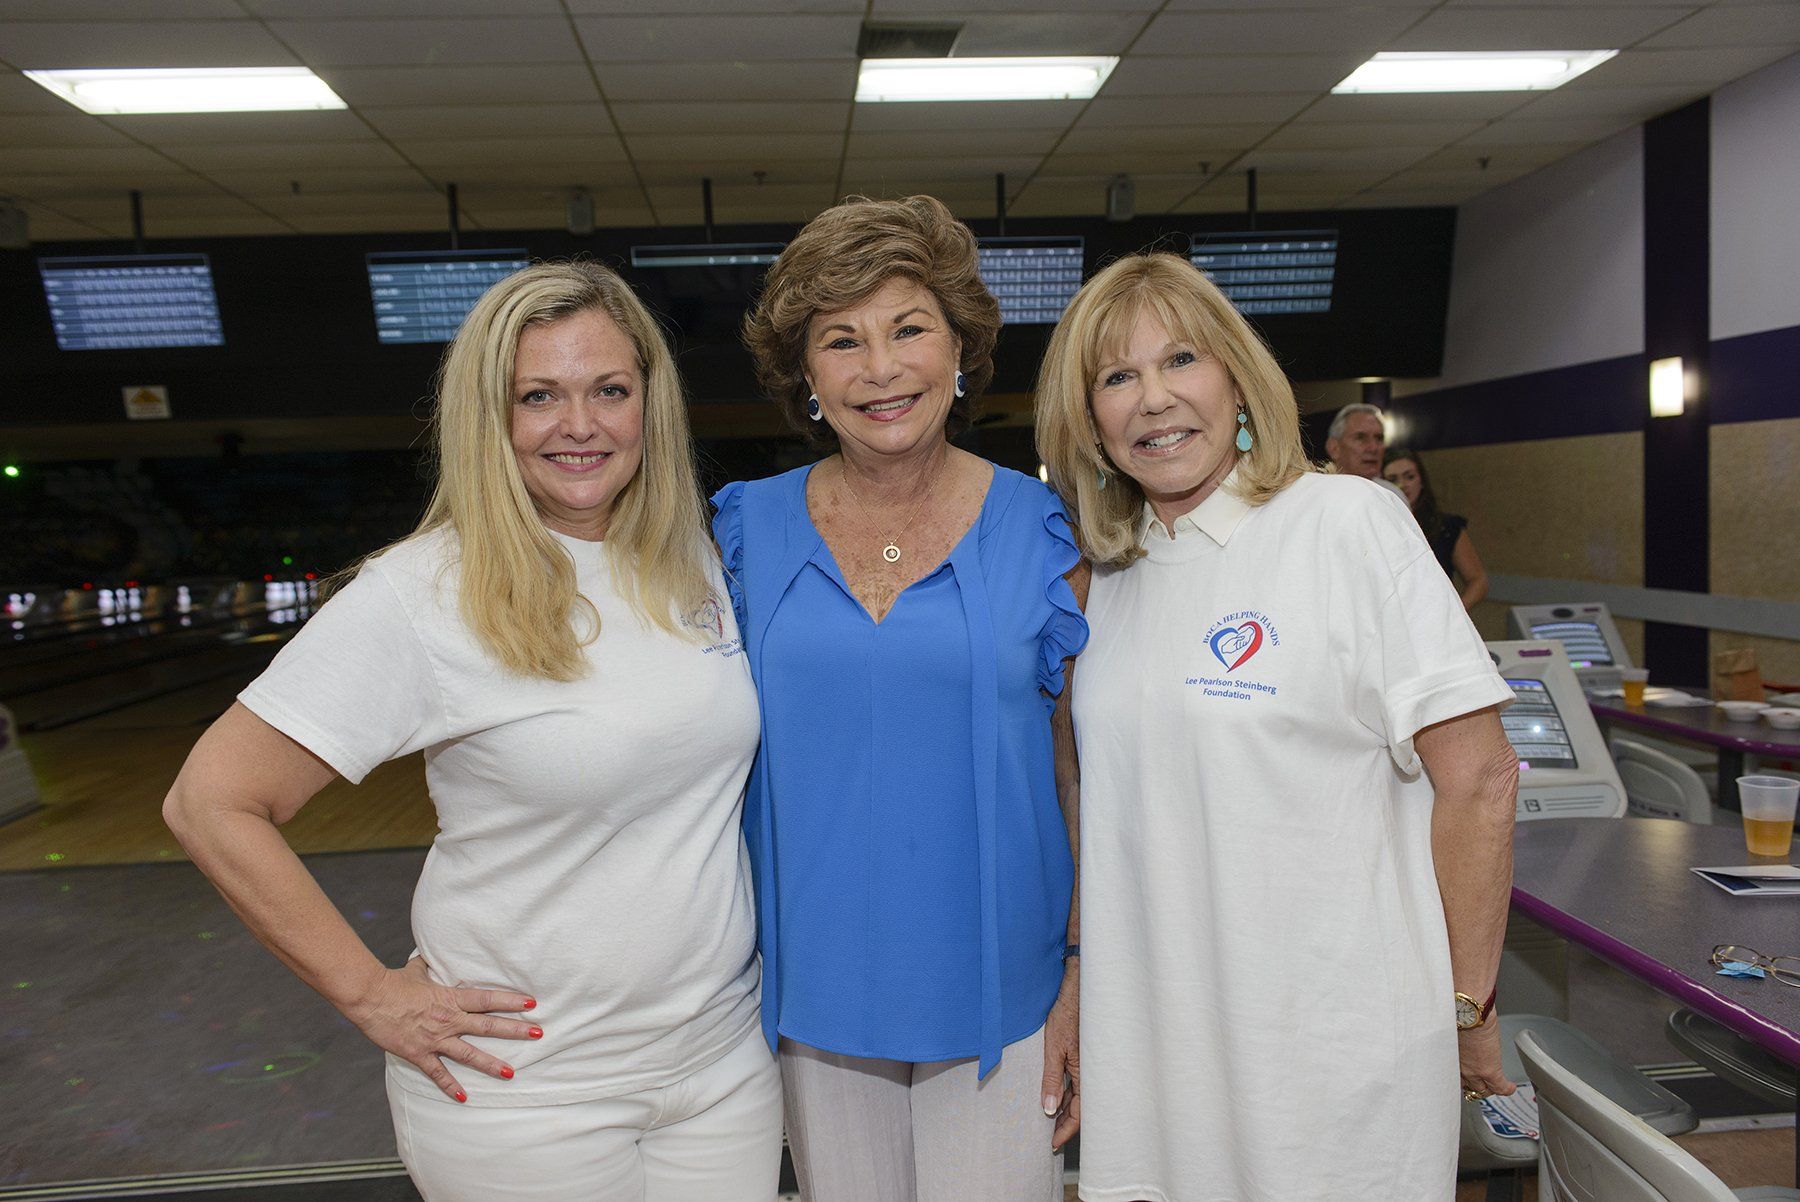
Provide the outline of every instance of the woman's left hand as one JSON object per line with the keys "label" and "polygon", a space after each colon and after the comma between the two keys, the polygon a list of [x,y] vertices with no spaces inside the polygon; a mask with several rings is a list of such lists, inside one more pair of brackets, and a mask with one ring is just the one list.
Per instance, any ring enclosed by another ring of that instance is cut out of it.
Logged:
{"label": "woman's left hand", "polygon": [[1474,1028],[1459,1031],[1457,1036],[1461,1081],[1464,1092],[1485,1095],[1511,1095],[1517,1088],[1506,1076],[1502,1064],[1499,1022],[1496,1014],[1490,1013],[1482,1024]]}
{"label": "woman's left hand", "polygon": [[1055,1118],[1052,1140],[1053,1150],[1060,1150],[1080,1127],[1079,1000],[1078,961],[1071,959],[1067,964],[1061,989],[1044,1026],[1044,1069],[1042,1083],[1042,1097],[1045,1114]]}

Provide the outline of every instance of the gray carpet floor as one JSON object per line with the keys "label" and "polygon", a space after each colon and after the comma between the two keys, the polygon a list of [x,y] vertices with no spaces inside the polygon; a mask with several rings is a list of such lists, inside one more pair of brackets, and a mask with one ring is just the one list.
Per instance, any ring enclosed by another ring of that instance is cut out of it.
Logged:
{"label": "gray carpet floor", "polygon": [[[378,1049],[259,946],[191,864],[150,864],[0,874],[0,1092],[6,1121],[0,1125],[0,1187],[85,1179],[373,1159],[395,1155]],[[408,908],[424,851],[311,856],[307,864],[355,929],[385,963],[398,965],[411,949]]]}

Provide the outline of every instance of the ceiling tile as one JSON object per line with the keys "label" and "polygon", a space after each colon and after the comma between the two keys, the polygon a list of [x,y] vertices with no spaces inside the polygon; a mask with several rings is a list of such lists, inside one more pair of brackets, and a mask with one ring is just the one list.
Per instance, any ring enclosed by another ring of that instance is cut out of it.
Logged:
{"label": "ceiling tile", "polygon": [[1031,11],[1013,14],[980,12],[969,15],[955,44],[956,57],[1039,55],[1120,55],[1144,29],[1148,13],[1060,12]]}
{"label": "ceiling tile", "polygon": [[[1414,15],[1437,6],[1444,0],[1171,0],[1166,7],[1173,11],[1238,10],[1254,7],[1260,9],[1314,9],[1318,10],[1380,8],[1397,12],[1411,11]],[[1531,0],[1539,4],[1543,0]]]}
{"label": "ceiling tile", "polygon": [[981,12],[1033,12],[1052,9],[1139,13],[1148,17],[1161,6],[1161,0],[973,0],[880,0],[872,0],[872,15],[878,18],[925,17],[933,19],[954,19],[977,10]]}
{"label": "ceiling tile", "polygon": [[742,61],[646,63],[599,63],[596,68],[600,83],[609,101],[829,100],[846,105],[855,93],[857,70],[854,61],[789,61],[772,70],[767,64]]}
{"label": "ceiling tile", "polygon": [[1589,144],[1612,135],[1633,124],[1629,117],[1617,116],[1536,120],[1520,115],[1489,124],[1465,139],[1462,144],[1469,146],[1504,146],[1514,144],[1540,144],[1560,142]]}
{"label": "ceiling tile", "polygon": [[1382,48],[1417,19],[1418,10],[1381,8],[1325,9],[1310,12],[1302,19],[1288,12],[1242,8],[1224,11],[1166,12],[1156,18],[1133,53],[1144,54],[1201,55],[1258,54],[1322,54],[1345,53],[1365,57]]}
{"label": "ceiling tile", "polygon": [[1270,124],[1229,124],[1225,125],[1168,123],[1148,126],[1080,126],[1068,132],[1057,145],[1057,153],[1103,154],[1115,149],[1166,154],[1177,166],[1194,155],[1231,153],[1256,144],[1268,136],[1275,127]]}
{"label": "ceiling tile", "polygon": [[854,106],[853,128],[857,130],[890,131],[945,129],[1066,129],[1089,102],[1073,100],[1044,101],[885,103],[859,103]]}
{"label": "ceiling tile", "polygon": [[79,175],[92,173],[110,176],[140,172],[151,174],[183,174],[181,166],[152,150],[136,146],[118,147],[60,146],[56,147],[21,147],[9,149],[5,156],[3,169],[7,174],[20,173]]}
{"label": "ceiling tile", "polygon": [[1255,167],[1264,179],[1274,180],[1288,173],[1355,171],[1393,172],[1411,166],[1431,154],[1429,149],[1413,145],[1353,150],[1287,150],[1256,148],[1232,167],[1237,170]]}
{"label": "ceiling tile", "polygon": [[1777,46],[1792,50],[1800,47],[1800,3],[1776,3],[1714,4],[1646,40],[1641,48],[1700,47],[1754,47]]}
{"label": "ceiling tile", "polygon": [[395,142],[399,152],[408,160],[438,177],[447,169],[465,165],[498,166],[522,165],[555,167],[566,163],[625,165],[627,157],[618,138],[607,135],[563,135],[555,137],[533,137],[470,139],[410,139]]}
{"label": "ceiling tile", "polygon": [[760,170],[766,183],[828,183],[837,178],[839,167],[838,159],[792,160],[732,160],[710,158],[699,161],[654,161],[637,163],[637,175],[644,183],[677,187],[691,187],[698,196],[702,178],[712,178],[716,187],[732,183],[753,184]]}
{"label": "ceiling tile", "polygon": [[298,170],[263,169],[255,170],[220,170],[209,173],[207,178],[237,194],[252,198],[301,196],[322,198],[361,194],[379,194],[391,191],[419,191],[437,194],[436,190],[417,169],[410,167],[383,169],[341,170],[313,168]]}
{"label": "ceiling tile", "polygon": [[1535,99],[1518,111],[1521,116],[1535,120],[1616,116],[1645,120],[1686,104],[1706,94],[1707,89],[1699,85],[1673,85],[1662,87],[1580,87],[1578,80],[1552,92],[1537,94]]}
{"label": "ceiling tile", "polygon": [[1227,93],[1293,93],[1325,91],[1339,83],[1367,57],[1355,54],[1318,54],[1167,57],[1134,54],[1125,58],[1110,76],[1101,93],[1106,98],[1146,96],[1183,96]]}
{"label": "ceiling tile", "polygon": [[1418,161],[1414,170],[1475,170],[1511,174],[1528,172],[1573,154],[1591,143],[1555,143],[1549,144],[1494,146],[1473,146],[1466,144],[1445,148]]}
{"label": "ceiling tile", "polygon": [[1314,100],[1313,94],[1234,94],[1186,98],[1169,97],[1095,98],[1081,118],[1079,127],[1114,126],[1148,126],[1163,122],[1222,124],[1263,122],[1278,123],[1296,116]]}
{"label": "ceiling tile", "polygon": [[1531,102],[1532,97],[1543,94],[1508,92],[1500,93],[1323,95],[1300,117],[1301,121],[1347,121],[1364,122],[1454,120],[1490,120],[1499,118]]}
{"label": "ceiling tile", "polygon": [[627,136],[653,132],[682,133],[723,132],[814,132],[844,129],[850,106],[840,102],[740,102],[727,105],[691,101],[663,103],[614,103],[610,108],[620,128]]}
{"label": "ceiling tile", "polygon": [[998,173],[1025,177],[1037,168],[1040,159],[1033,157],[1018,157],[986,156],[963,158],[939,157],[912,159],[887,157],[847,160],[844,164],[845,178],[885,180],[907,180],[929,176],[943,179],[990,180]]}
{"label": "ceiling tile", "polygon": [[[568,10],[574,14],[630,15],[653,14],[708,14],[720,16],[741,14],[747,6],[743,0],[566,0]],[[862,14],[866,0],[786,0],[778,4],[763,0],[754,6],[764,11],[788,14]]]}
{"label": "ceiling tile", "polygon": [[597,101],[578,104],[532,104],[477,106],[431,106],[365,109],[362,116],[382,134],[393,139],[540,136],[559,133],[600,135],[614,132],[605,108]]}
{"label": "ceiling tile", "polygon": [[319,73],[340,97],[353,106],[393,106],[587,102],[598,97],[588,66],[581,63],[555,64],[544,63],[525,68],[516,66],[454,65],[320,68]]}
{"label": "ceiling tile", "polygon": [[0,21],[0,59],[21,70],[42,68],[283,66],[295,64],[294,55],[256,21],[242,19],[190,21]]}
{"label": "ceiling tile", "polygon": [[231,144],[224,145],[194,144],[168,148],[168,157],[206,174],[216,170],[302,170],[309,167],[347,169],[404,167],[404,161],[388,144],[372,140],[363,142],[309,143],[302,142]]}
{"label": "ceiling tile", "polygon": [[135,145],[130,138],[110,128],[97,118],[71,109],[63,113],[28,114],[11,114],[0,111],[0,155],[9,152],[12,148],[40,146],[83,147],[128,146]]}
{"label": "ceiling tile", "polygon": [[356,19],[273,21],[269,27],[311,66],[413,65],[580,62],[582,55],[565,18],[522,16],[480,19]]}
{"label": "ceiling tile", "polygon": [[1434,11],[1383,48],[1396,51],[1473,51],[1614,49],[1631,45],[1681,20],[1695,8],[1692,4],[1611,6],[1569,3],[1555,6],[1482,8],[1448,7]]}
{"label": "ceiling tile", "polygon": [[40,113],[64,115],[78,114],[79,110],[46,89],[16,72],[0,70],[0,113]]}
{"label": "ceiling tile", "polygon": [[151,144],[165,146],[228,143],[261,144],[295,141],[362,141],[376,136],[356,113],[345,111],[305,111],[301,112],[249,113],[158,114],[113,117],[106,120],[121,132]]}
{"label": "ceiling tile", "polygon": [[517,15],[558,15],[562,11],[557,0],[241,0],[243,9],[266,20],[345,18],[394,18],[417,17],[441,18],[506,17]]}
{"label": "ceiling tile", "polygon": [[[126,6],[119,0],[0,0],[0,21],[19,22],[38,20],[74,21],[117,20]],[[236,0],[151,0],[147,3],[140,1],[137,8],[154,10],[131,14],[137,20],[242,19],[245,11]]]}
{"label": "ceiling tile", "polygon": [[1192,157],[1177,157],[1164,150],[1135,150],[1121,147],[1104,153],[1074,153],[1060,152],[1045,159],[1042,170],[1045,174],[1106,178],[1122,173],[1137,175],[1146,174],[1172,174],[1184,171],[1194,185],[1204,178],[1198,167],[1203,155],[1212,154],[1214,167],[1241,152],[1235,151],[1203,151]]}
{"label": "ceiling tile", "polygon": [[640,162],[683,160],[704,160],[811,159],[834,158],[842,152],[843,138],[836,133],[800,133],[684,134],[655,133],[627,136],[632,154]]}
{"label": "ceiling tile", "polygon": [[575,23],[590,58],[597,63],[627,61],[757,60],[779,62],[799,54],[808,59],[854,59],[861,21],[855,14],[733,16],[576,17]]}
{"label": "ceiling tile", "polygon": [[935,153],[966,156],[987,153],[1013,156],[1046,154],[1058,140],[1059,130],[1015,130],[859,131],[850,134],[846,152],[855,158],[872,158],[890,155],[901,157],[926,157]]}
{"label": "ceiling tile", "polygon": [[1649,50],[1627,50],[1581,77],[1582,84],[1596,87],[1625,86],[1657,86],[1673,84],[1696,84],[1717,87],[1751,73],[1791,53],[1792,47],[1777,44],[1742,48],[1700,48]]}
{"label": "ceiling tile", "polygon": [[1295,121],[1272,133],[1263,146],[1268,149],[1312,150],[1370,148],[1401,146],[1439,146],[1458,140],[1484,128],[1484,123],[1476,121],[1360,122],[1317,122]]}

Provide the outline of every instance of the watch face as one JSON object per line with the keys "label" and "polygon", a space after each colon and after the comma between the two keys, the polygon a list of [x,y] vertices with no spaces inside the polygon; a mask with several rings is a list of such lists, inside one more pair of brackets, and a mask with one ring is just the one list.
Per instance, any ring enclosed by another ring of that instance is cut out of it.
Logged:
{"label": "watch face", "polygon": [[1474,1003],[1458,995],[1456,999],[1456,1021],[1459,1028],[1464,1029],[1471,1028],[1479,1024],[1479,1012]]}

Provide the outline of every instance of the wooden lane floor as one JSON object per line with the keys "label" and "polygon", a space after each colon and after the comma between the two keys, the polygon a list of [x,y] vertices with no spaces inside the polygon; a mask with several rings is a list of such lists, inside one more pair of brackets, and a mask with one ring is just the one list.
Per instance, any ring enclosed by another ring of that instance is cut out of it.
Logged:
{"label": "wooden lane floor", "polygon": [[[193,743],[267,661],[267,655],[245,665],[241,674],[203,681],[153,699],[55,729],[24,734],[21,741],[37,781],[44,806],[0,827],[0,871],[183,859],[184,853],[162,822],[160,810],[166,792]],[[426,794],[422,755],[415,755],[378,767],[359,787],[338,779],[321,792],[282,831],[299,853],[427,846],[436,833],[435,816]],[[106,681],[101,677],[78,700],[104,704]]]}

